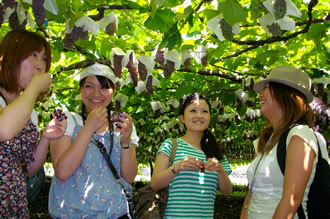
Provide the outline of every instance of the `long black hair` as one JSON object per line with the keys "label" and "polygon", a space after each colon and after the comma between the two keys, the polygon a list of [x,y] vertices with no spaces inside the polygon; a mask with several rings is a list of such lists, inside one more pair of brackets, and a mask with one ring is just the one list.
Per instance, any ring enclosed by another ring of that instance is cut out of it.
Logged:
{"label": "long black hair", "polygon": [[[201,140],[201,147],[207,158],[211,158],[216,157],[219,161],[223,159],[224,153],[223,149],[217,141],[214,135],[207,129],[206,128],[203,132],[203,136]],[[197,92],[194,93],[189,95],[184,99],[184,100],[181,106],[180,107],[179,114],[184,116],[184,112],[187,106],[191,104],[194,100],[205,100],[209,107],[209,112],[211,115],[211,105],[208,99],[203,95]]]}
{"label": "long black hair", "polygon": [[[105,88],[107,89],[111,88],[114,90],[115,90],[115,86],[113,82],[108,78],[104,76],[96,75],[97,80],[98,80],[101,85],[101,88]],[[109,128],[111,128],[111,121],[112,105],[112,101],[107,107],[107,111],[109,123]],[[85,111],[85,105],[82,101],[81,113],[81,117],[82,116],[84,123],[87,117]],[[82,88],[85,82],[87,77],[84,77],[79,83],[80,90]]]}

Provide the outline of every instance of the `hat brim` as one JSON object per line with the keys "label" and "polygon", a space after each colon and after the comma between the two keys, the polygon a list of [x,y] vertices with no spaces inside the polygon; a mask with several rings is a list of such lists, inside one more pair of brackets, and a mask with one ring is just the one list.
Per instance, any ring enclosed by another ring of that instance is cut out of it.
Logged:
{"label": "hat brim", "polygon": [[283,84],[293,88],[301,92],[307,99],[308,103],[312,102],[313,100],[313,96],[311,92],[303,87],[298,85],[297,84],[290,81],[285,80],[281,79],[271,78],[272,79],[268,79],[262,80],[258,82],[254,85],[254,90],[259,93],[263,90],[264,87],[267,82],[274,82]]}

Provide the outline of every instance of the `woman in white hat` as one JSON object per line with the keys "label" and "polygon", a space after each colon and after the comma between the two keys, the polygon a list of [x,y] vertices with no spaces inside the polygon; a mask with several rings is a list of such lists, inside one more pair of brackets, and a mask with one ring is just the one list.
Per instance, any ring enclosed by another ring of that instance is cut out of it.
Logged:
{"label": "woman in white hat", "polygon": [[[82,70],[80,74],[80,90],[82,98],[82,110],[79,114],[67,112],[67,128],[64,136],[58,140],[51,142],[51,157],[55,171],[51,186],[49,197],[49,212],[52,218],[129,218],[129,213],[128,202],[123,190],[122,183],[126,190],[131,190],[130,183],[132,183],[137,173],[137,167],[135,149],[138,142],[138,138],[131,118],[127,113],[122,113],[122,117],[112,120],[111,103],[115,88],[116,78],[111,68],[105,65],[96,63]],[[99,147],[100,145],[106,147],[106,152],[111,158],[111,162],[116,170],[121,180],[116,179]]]}
{"label": "woman in white hat", "polygon": [[[265,124],[260,136],[254,143],[256,152],[255,160],[248,166],[247,175],[249,183],[249,190],[242,208],[241,218],[265,219],[266,218],[298,218],[297,211],[299,206],[302,204],[304,214],[307,215],[306,208],[307,196],[309,189],[314,177],[318,151],[317,141],[312,128],[313,127],[314,115],[309,104],[314,98],[309,90],[311,86],[311,81],[307,74],[300,70],[287,66],[278,66],[273,69],[265,80],[262,80],[255,84],[254,89],[259,93],[260,103],[260,111],[266,120]],[[277,154],[278,141],[284,132],[299,121],[303,121],[303,124],[295,126],[290,130],[286,140],[287,145],[285,175],[282,174],[277,161]]]}

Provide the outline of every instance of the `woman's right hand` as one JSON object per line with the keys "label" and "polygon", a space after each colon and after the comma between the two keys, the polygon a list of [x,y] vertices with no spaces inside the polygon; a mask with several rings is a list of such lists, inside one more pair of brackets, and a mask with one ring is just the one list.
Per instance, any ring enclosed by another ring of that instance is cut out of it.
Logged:
{"label": "woman's right hand", "polygon": [[46,92],[49,88],[51,84],[52,80],[51,79],[51,75],[48,73],[40,73],[35,75],[34,75],[31,80],[29,84],[29,86],[33,86],[31,87],[38,90],[36,91],[39,93]]}
{"label": "woman's right hand", "polygon": [[186,156],[185,158],[180,161],[173,164],[175,166],[175,170],[179,171],[192,170],[200,170],[204,168],[204,166],[203,161],[198,159],[198,158],[190,156]]}
{"label": "woman's right hand", "polygon": [[108,120],[107,118],[108,114],[107,113],[107,109],[103,107],[99,107],[97,108],[92,110],[88,115],[86,120],[86,124],[85,126],[89,128],[92,132],[95,132],[107,124]]}

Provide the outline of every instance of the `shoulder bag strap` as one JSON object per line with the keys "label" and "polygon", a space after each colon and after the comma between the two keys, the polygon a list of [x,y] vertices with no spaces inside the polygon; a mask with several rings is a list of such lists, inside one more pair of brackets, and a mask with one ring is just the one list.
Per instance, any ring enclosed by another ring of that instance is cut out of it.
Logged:
{"label": "shoulder bag strap", "polygon": [[[288,134],[291,129],[291,128],[284,132],[280,138],[277,149],[277,160],[281,171],[283,175],[285,174],[285,170],[286,152],[286,141]],[[305,219],[306,217],[304,213],[301,203],[297,211],[297,212],[299,219]],[[318,159],[322,158],[321,157],[321,151],[318,140],[317,136],[315,134],[315,136],[317,140],[318,150],[319,148]]]}
{"label": "shoulder bag strap", "polygon": [[175,138],[171,138],[172,143],[172,147],[170,161],[170,165],[168,166],[171,166],[174,162],[174,160],[177,148],[177,142]]}

